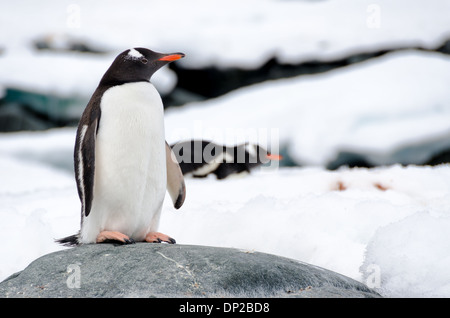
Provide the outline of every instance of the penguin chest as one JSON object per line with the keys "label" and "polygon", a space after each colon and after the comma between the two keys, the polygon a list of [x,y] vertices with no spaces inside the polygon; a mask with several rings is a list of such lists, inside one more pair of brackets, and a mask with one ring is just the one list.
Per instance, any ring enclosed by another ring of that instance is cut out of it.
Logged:
{"label": "penguin chest", "polygon": [[101,230],[116,230],[137,238],[145,234],[158,220],[166,188],[165,146],[163,108],[160,96],[152,84],[147,82],[125,84],[108,89],[104,94],[101,101],[101,117],[96,142],[95,157],[94,196],[92,210],[92,216],[97,218],[96,222]]}

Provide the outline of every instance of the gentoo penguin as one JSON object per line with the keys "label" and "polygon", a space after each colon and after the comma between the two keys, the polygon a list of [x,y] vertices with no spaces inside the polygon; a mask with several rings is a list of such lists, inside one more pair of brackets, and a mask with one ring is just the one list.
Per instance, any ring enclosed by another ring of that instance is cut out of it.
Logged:
{"label": "gentoo penguin", "polygon": [[176,157],[181,169],[183,175],[191,175],[194,177],[205,177],[210,174],[216,175],[217,179],[224,179],[233,174],[237,174],[243,172],[248,172],[252,169],[271,160],[281,160],[283,156],[272,154],[258,144],[247,143],[231,147],[216,144],[210,141],[200,140],[190,140],[170,145]]}
{"label": "gentoo penguin", "polygon": [[143,48],[134,48],[125,51],[118,55],[104,75],[84,111],[80,120],[76,137],[74,156],[76,182],[81,205],[81,230],[76,234],[56,241],[62,244],[69,245],[115,241],[126,244],[138,241],[175,243],[174,239],[164,234],[156,232],[165,195],[166,186],[176,209],[180,208],[185,199],[185,187],[182,172],[169,146],[165,141],[164,132],[163,106],[160,95],[150,81],[153,74],[164,65],[184,57],[183,53],[163,54]]}

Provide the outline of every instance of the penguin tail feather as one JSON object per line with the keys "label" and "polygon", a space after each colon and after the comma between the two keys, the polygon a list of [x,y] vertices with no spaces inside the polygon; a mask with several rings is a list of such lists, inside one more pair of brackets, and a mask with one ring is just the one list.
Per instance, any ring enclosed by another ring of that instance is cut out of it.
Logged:
{"label": "penguin tail feather", "polygon": [[56,239],[55,242],[68,247],[72,247],[80,245],[79,238],[79,234],[73,234],[75,235],[68,236],[60,239]]}

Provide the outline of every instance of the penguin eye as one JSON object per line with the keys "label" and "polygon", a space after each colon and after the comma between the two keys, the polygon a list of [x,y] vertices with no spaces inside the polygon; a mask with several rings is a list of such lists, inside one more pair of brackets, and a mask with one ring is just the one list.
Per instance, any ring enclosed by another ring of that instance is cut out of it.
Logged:
{"label": "penguin eye", "polygon": [[148,60],[145,58],[143,58],[139,60],[144,64],[147,64]]}

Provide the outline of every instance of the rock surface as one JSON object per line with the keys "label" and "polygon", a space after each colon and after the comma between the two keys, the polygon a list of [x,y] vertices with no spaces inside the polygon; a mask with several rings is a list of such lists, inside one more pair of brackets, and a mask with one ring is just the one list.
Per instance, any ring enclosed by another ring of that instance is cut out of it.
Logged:
{"label": "rock surface", "polygon": [[236,249],[199,246],[137,243],[132,245],[120,246],[109,244],[86,245],[48,254],[32,262],[26,269],[11,276],[0,284],[0,297],[229,297],[381,297],[377,293],[358,282],[339,274],[294,260],[269,254]]}

